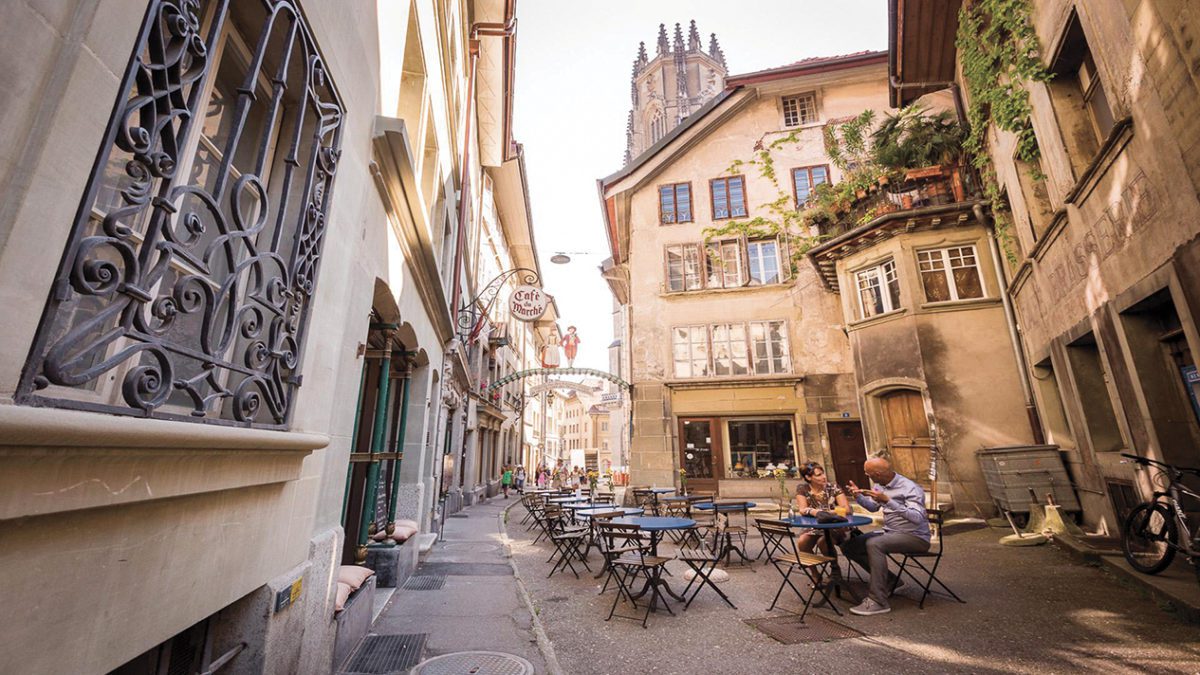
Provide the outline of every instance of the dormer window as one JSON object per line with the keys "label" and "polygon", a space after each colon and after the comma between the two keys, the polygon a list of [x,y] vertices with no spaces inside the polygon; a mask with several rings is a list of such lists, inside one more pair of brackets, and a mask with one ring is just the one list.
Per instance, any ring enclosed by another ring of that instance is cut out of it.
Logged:
{"label": "dormer window", "polygon": [[782,104],[785,128],[797,127],[817,121],[817,113],[816,98],[813,92],[783,97]]}

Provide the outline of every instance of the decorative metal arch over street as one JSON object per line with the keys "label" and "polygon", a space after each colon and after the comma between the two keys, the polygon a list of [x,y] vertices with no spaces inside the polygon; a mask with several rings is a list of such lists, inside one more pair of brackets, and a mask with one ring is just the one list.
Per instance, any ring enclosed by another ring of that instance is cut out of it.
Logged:
{"label": "decorative metal arch over street", "polygon": [[489,394],[497,388],[531,376],[540,375],[560,377],[565,376],[580,375],[598,378],[614,383],[627,392],[632,388],[630,384],[612,373],[589,368],[567,367],[569,368],[543,368],[529,369],[516,372],[499,379],[492,383],[486,390]]}

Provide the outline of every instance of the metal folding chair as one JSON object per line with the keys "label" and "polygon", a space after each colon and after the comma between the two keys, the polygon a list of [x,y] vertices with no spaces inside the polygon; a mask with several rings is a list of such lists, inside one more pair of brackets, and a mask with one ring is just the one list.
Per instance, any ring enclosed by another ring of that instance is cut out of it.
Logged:
{"label": "metal folding chair", "polygon": [[577,560],[590,571],[585,555],[579,548],[587,541],[588,529],[585,527],[572,527],[567,524],[567,520],[561,508],[556,505],[547,506],[545,515],[548,537],[556,549],[546,561],[555,563],[547,577],[560,570],[570,569],[575,577],[580,578],[573,562]]}
{"label": "metal folding chair", "polygon": [[[669,558],[651,555],[650,541],[641,535],[638,526],[602,522],[597,525],[601,540],[601,547],[609,566],[609,574],[604,586],[606,590],[610,581],[616,581],[618,590],[606,622],[615,616],[637,620],[639,617],[616,614],[616,609],[622,598],[627,599],[636,612],[638,597],[648,592],[652,595],[647,602],[645,612],[641,617],[643,628],[647,627],[648,617],[660,600],[669,613],[674,614],[659,588],[662,573]],[[639,579],[645,579],[645,587],[641,592],[635,593],[632,585]]]}
{"label": "metal folding chair", "polygon": [[[888,595],[894,594],[902,576],[906,575],[921,587],[922,593],[918,607],[922,609],[927,596],[931,593],[931,586],[935,583],[954,599],[965,604],[964,600],[935,576],[945,550],[943,533],[944,513],[937,509],[929,509],[927,512],[931,534],[931,547],[929,551],[922,553],[898,554],[889,554],[889,558],[900,566]],[[910,563],[926,576],[924,583],[915,575]],[[932,566],[928,567],[921,561],[933,559]]]}
{"label": "metal folding chair", "polygon": [[[804,602],[804,609],[799,617],[802,623],[815,595],[820,592],[827,604],[840,616],[841,612],[832,601],[822,582],[825,575],[834,559],[826,556],[800,552],[797,547],[794,533],[786,521],[777,521],[756,519],[755,525],[764,539],[772,539],[773,543],[770,548],[774,552],[769,557],[773,565],[782,576],[782,581],[768,611],[774,609],[785,586],[790,587],[799,599]],[[806,597],[791,581],[791,575],[797,569],[801,570],[811,583],[812,588]]]}
{"label": "metal folding chair", "polygon": [[[704,586],[708,586],[716,592],[727,605],[736,610],[735,606],[730,599],[712,580],[710,575],[716,568],[721,559],[718,554],[719,544],[718,539],[719,533],[713,529],[712,534],[713,540],[710,545],[706,538],[696,538],[697,545],[693,547],[685,547],[680,550],[677,558],[689,566],[694,571],[694,575],[680,595],[688,598],[684,606],[685,611]],[[696,585],[689,598],[687,592]]]}

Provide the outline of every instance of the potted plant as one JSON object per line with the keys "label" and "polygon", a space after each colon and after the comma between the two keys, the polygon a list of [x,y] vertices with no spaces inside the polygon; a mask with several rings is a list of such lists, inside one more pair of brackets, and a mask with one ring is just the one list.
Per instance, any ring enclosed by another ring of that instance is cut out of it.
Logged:
{"label": "potted plant", "polygon": [[873,160],[881,167],[902,173],[903,179],[900,185],[893,186],[892,192],[898,195],[902,208],[911,208],[915,199],[921,196],[928,198],[943,194],[945,187],[939,184],[924,187],[926,194],[922,195],[921,188],[914,188],[912,183],[923,180],[950,177],[955,199],[960,202],[964,197],[958,165],[962,154],[963,129],[949,111],[930,112],[914,103],[887,117],[872,134]]}

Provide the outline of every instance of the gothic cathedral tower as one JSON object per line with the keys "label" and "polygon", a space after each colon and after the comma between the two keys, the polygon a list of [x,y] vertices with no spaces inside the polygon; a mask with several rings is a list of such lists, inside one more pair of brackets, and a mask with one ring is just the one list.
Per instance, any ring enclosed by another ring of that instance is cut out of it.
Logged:
{"label": "gothic cathedral tower", "polygon": [[633,65],[631,87],[632,105],[627,124],[626,164],[649,148],[724,88],[727,69],[724,55],[718,43],[715,33],[711,35],[707,52],[702,49],[700,37],[694,19],[690,24],[686,48],[680,23],[675,24],[673,44],[669,44],[665,24],[660,24],[655,58],[648,59],[644,41],[641,45]]}

